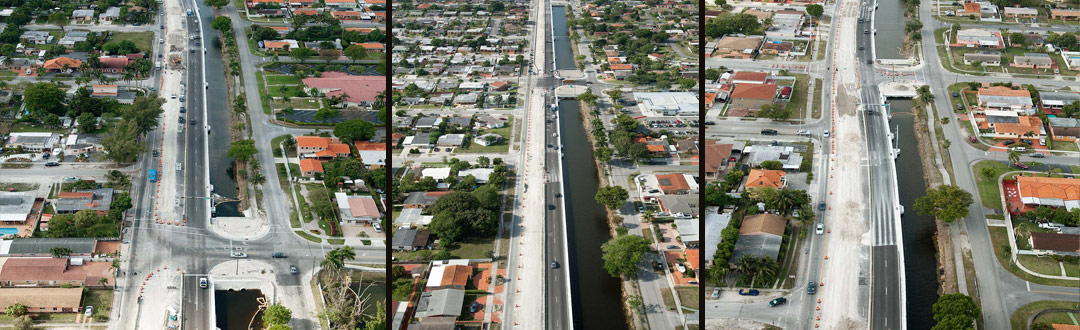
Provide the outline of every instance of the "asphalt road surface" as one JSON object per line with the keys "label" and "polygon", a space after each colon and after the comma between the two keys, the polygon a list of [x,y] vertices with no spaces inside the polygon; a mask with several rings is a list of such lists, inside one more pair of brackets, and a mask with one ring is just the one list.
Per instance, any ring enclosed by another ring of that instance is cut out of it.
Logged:
{"label": "asphalt road surface", "polygon": [[[548,265],[545,278],[546,316],[547,329],[570,329],[571,318],[569,311],[570,307],[568,290],[569,284],[565,267],[569,266],[569,261],[564,259],[566,255],[565,229],[564,204],[562,199],[563,185],[560,167],[562,166],[561,155],[562,151],[559,139],[551,134],[545,134],[545,144],[553,146],[545,151],[546,162],[545,169],[548,179],[545,189],[545,198],[547,202],[545,208],[545,261]],[[546,132],[560,132],[558,120],[554,120],[546,125]],[[550,262],[558,262],[559,268],[550,267]],[[554,113],[546,114],[546,118],[550,118]]]}

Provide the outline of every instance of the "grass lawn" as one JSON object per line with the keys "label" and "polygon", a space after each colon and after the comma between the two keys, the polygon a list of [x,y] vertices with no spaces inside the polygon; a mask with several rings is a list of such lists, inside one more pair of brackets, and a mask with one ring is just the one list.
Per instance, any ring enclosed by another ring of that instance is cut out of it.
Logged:
{"label": "grass lawn", "polygon": [[698,309],[700,305],[699,304],[699,292],[698,287],[676,287],[677,292],[681,303],[683,307],[694,309]]}
{"label": "grass lawn", "polygon": [[283,109],[288,107],[292,107],[293,109],[306,110],[317,110],[322,106],[318,100],[309,98],[290,98],[287,102],[283,99],[278,99],[272,100],[271,104],[274,109]]}
{"label": "grass lawn", "polygon": [[296,234],[312,242],[318,243],[322,243],[322,239],[314,236],[306,232],[302,231],[295,231]]}
{"label": "grass lawn", "polygon": [[269,96],[274,97],[303,97],[307,95],[301,94],[303,92],[301,88],[297,86],[281,85],[274,86],[268,87],[268,92]]}
{"label": "grass lawn", "polygon": [[476,238],[478,239],[473,239],[468,242],[458,243],[448,246],[450,253],[454,258],[469,259],[490,258],[490,253],[494,252],[495,238]]}
{"label": "grass lawn", "polygon": [[154,38],[154,32],[113,32],[111,40],[113,42],[121,40],[131,40],[140,51],[151,51]]}
{"label": "grass lawn", "polygon": [[329,244],[336,245],[344,245],[345,243],[345,239],[327,239],[327,241]]}
{"label": "grass lawn", "polygon": [[270,104],[270,98],[266,94],[265,87],[264,89],[265,84],[263,76],[263,71],[256,71],[256,79],[258,83],[259,88],[258,89],[260,98],[260,102],[262,103],[263,112],[266,114],[272,114],[273,109]]}
{"label": "grass lawn", "polygon": [[300,206],[300,212],[302,216],[305,223],[312,222],[313,218],[310,208],[310,206],[307,202],[300,190],[296,190],[295,193]]}
{"label": "grass lawn", "polygon": [[[1050,312],[1048,313],[1044,313],[1035,318],[1035,322],[1043,322],[1049,324],[1055,324],[1078,325],[1074,322],[1073,317],[1079,317],[1077,313],[1055,312]],[[1070,315],[1073,314],[1071,318]]]}
{"label": "grass lawn", "polygon": [[[454,153],[506,153],[509,149],[509,138],[511,130],[511,126],[506,126],[496,129],[488,129],[480,132],[480,135],[491,133],[500,135],[504,138],[498,143],[488,146],[484,146],[471,141],[469,141],[468,147],[459,148],[455,149]],[[507,118],[511,120],[513,118]]]}
{"label": "grass lawn", "polygon": [[0,168],[7,169],[24,169],[29,168],[33,166],[33,164],[29,163],[5,163],[1,165],[0,164]]}
{"label": "grass lawn", "polygon": [[[274,151],[274,157],[280,157],[280,143],[289,135],[282,135],[277,137],[276,137],[271,140],[271,145]],[[290,148],[292,149],[287,148],[286,153],[288,157],[295,157],[296,155],[295,148]],[[284,164],[279,164],[279,167],[282,167],[282,172]]]}
{"label": "grass lawn", "polygon": [[83,306],[94,306],[94,315],[95,321],[104,321],[108,320],[111,313],[112,304],[114,300],[114,291],[110,289],[91,289],[86,292],[83,297]]}
{"label": "grass lawn", "polygon": [[1028,269],[1042,274],[1060,276],[1061,274],[1061,269],[1058,262],[1048,257],[1043,257],[1027,255],[1018,255],[1018,261]]}
{"label": "grass lawn", "polygon": [[28,191],[38,189],[39,184],[27,183],[6,183],[0,182],[0,191],[8,191],[13,190],[17,192]]}
{"label": "grass lawn", "polygon": [[1011,315],[1010,322],[1013,330],[1022,330],[1027,329],[1027,321],[1031,316],[1040,311],[1050,309],[1073,309],[1080,308],[1080,303],[1074,302],[1055,300],[1044,300],[1030,303],[1019,308]]}
{"label": "grass lawn", "polygon": [[[1000,162],[983,160],[977,163],[973,166],[973,171],[975,175],[977,183],[979,197],[983,206],[991,209],[998,210],[1003,208],[1000,196],[1000,191],[997,182],[997,178],[1002,174],[1010,170],[1008,166]],[[993,170],[993,178],[987,178],[983,173],[984,168],[989,168]]]}
{"label": "grass lawn", "polygon": [[809,92],[808,90],[809,82],[809,76],[804,74],[796,74],[796,82],[794,88],[793,94],[787,104],[786,109],[791,111],[792,115],[792,118],[804,118],[806,109],[806,103]]}
{"label": "grass lawn", "polygon": [[294,76],[288,75],[268,74],[264,77],[266,85],[296,85],[301,83],[300,79]]}
{"label": "grass lawn", "polygon": [[1048,144],[1050,145],[1052,150],[1065,151],[1073,151],[1075,152],[1080,150],[1075,142],[1061,141],[1048,141],[1051,139],[1047,139]]}
{"label": "grass lawn", "polygon": [[665,287],[666,288],[662,288],[662,295],[665,306],[666,309],[671,310],[675,310],[675,302],[670,289]]}
{"label": "grass lawn", "polygon": [[1022,270],[1016,265],[1011,262],[1009,251],[1008,236],[1006,228],[993,226],[988,228],[991,236],[991,243],[998,261],[1001,265],[1019,278],[1035,283],[1047,285],[1060,286],[1070,286],[1074,287],[1079,283],[1076,281],[1050,279],[1034,276]]}
{"label": "grass lawn", "polygon": [[820,77],[815,80],[815,86],[813,103],[814,105],[812,109],[812,118],[817,119],[821,118],[822,107],[821,100],[821,96],[824,89],[822,85],[824,83]]}
{"label": "grass lawn", "polygon": [[11,128],[11,133],[20,132],[44,132],[63,133],[66,132],[62,129],[54,129],[45,127],[37,126],[32,126],[25,123],[20,123]]}

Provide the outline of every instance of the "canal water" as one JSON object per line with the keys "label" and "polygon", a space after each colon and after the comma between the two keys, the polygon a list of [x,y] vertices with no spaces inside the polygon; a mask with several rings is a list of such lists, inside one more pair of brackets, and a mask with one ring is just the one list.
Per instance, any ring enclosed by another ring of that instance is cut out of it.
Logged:
{"label": "canal water", "polygon": [[[221,53],[220,35],[217,31],[210,28],[213,17],[214,10],[202,1],[195,1],[199,6],[205,40],[203,44],[207,49],[205,56],[205,78],[210,87],[206,89],[207,109],[207,116],[204,120],[212,125],[208,141],[208,146],[210,183],[214,188],[215,193],[229,199],[235,199],[238,195],[238,188],[232,176],[233,164],[232,159],[226,155],[231,144],[229,133],[229,118],[231,107],[227,103],[227,91],[225,87],[225,79],[223,59]],[[238,202],[221,203],[216,208],[216,216],[220,217],[243,216],[237,209]],[[188,86],[198,86],[202,82],[188,82]]]}
{"label": "canal water", "polygon": [[915,118],[912,112],[912,99],[889,99],[890,109],[894,114],[890,122],[897,131],[899,139],[898,144],[901,151],[896,161],[896,169],[904,169],[898,172],[898,189],[900,201],[905,211],[901,219],[904,249],[908,324],[908,329],[930,329],[936,323],[932,318],[932,305],[937,301],[939,285],[936,274],[937,266],[933,236],[935,229],[934,218],[918,214],[914,206],[915,199],[925,195],[926,189],[922,164],[918,149],[918,142],[915,136],[914,123]]}
{"label": "canal water", "polygon": [[[563,161],[567,223],[567,229],[574,324],[576,329],[627,329],[621,293],[621,280],[611,276],[603,268],[601,245],[611,238],[605,210],[594,200],[599,184],[592,146],[587,139],[579,101],[574,100],[559,101],[559,117],[566,157]],[[575,67],[566,25],[566,7],[556,6],[552,8],[557,69],[571,69]]]}
{"label": "canal water", "polygon": [[238,291],[228,290],[215,290],[215,298],[216,327],[221,330],[237,330],[262,329],[262,313],[259,309],[258,299],[264,297],[260,290],[256,289]]}
{"label": "canal water", "polygon": [[904,0],[877,0],[870,3],[876,3],[877,8],[874,14],[874,20],[873,24],[875,31],[875,54],[877,59],[904,59],[907,57],[900,54],[900,48],[903,44],[906,35],[905,30],[905,18],[903,14],[905,10]]}

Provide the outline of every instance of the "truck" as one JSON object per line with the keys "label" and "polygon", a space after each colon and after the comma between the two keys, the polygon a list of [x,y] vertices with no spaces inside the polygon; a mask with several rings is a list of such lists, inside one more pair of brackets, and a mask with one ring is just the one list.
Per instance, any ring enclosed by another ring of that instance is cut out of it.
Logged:
{"label": "truck", "polygon": [[148,173],[149,181],[152,182],[156,182],[157,178],[157,170],[155,169],[150,169]]}

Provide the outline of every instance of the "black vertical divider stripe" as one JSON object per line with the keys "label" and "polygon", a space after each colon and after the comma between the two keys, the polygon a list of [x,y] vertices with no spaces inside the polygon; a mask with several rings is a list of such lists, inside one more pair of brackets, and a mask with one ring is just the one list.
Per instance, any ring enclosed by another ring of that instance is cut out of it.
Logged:
{"label": "black vertical divider stripe", "polygon": [[698,283],[698,307],[698,329],[705,329],[705,275],[703,271],[705,267],[705,248],[707,243],[704,239],[706,211],[704,187],[706,157],[704,149],[705,141],[706,102],[705,97],[705,36],[704,32],[705,24],[706,0],[698,0],[698,25],[697,29],[698,45],[697,53],[698,57],[698,94],[699,98],[698,133],[699,166],[698,171],[699,199],[698,203],[699,211],[699,221],[698,228],[699,238],[698,268],[696,274],[699,278]]}
{"label": "black vertical divider stripe", "polygon": [[[386,41],[384,48],[384,69],[386,74],[384,96],[385,100],[384,106],[385,110],[384,122],[385,136],[384,141],[386,149],[384,168],[386,172],[383,199],[384,218],[383,235],[386,243],[391,242],[392,222],[385,221],[392,219],[393,213],[391,202],[393,194],[392,183],[393,179],[392,144],[392,118],[393,114],[392,93],[392,64],[391,60],[394,34],[392,30],[393,20],[393,0],[387,0],[386,7],[385,31]],[[384,244],[385,248],[385,305],[385,330],[391,330],[393,317],[392,284],[392,250],[390,244]]]}

